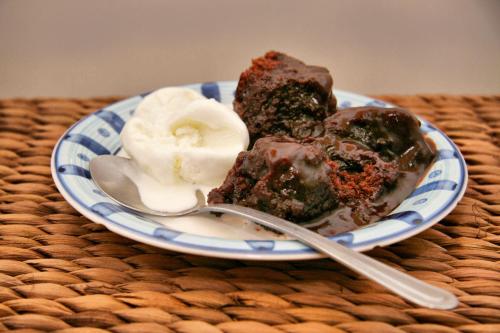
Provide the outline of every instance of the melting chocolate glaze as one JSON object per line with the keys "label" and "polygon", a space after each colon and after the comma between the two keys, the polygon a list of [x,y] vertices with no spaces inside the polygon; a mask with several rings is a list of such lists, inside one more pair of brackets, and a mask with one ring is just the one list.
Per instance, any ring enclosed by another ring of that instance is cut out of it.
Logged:
{"label": "melting chocolate glaze", "polygon": [[235,110],[246,124],[250,135],[250,147],[259,138],[270,135],[288,135],[292,137],[301,139],[311,136],[318,136],[323,134],[323,120],[336,112],[336,99],[332,92],[333,80],[328,70],[323,67],[307,65],[301,61],[282,53],[272,51],[252,61],[252,66],[241,74],[238,84],[233,105]]}
{"label": "melting chocolate glaze", "polygon": [[307,65],[301,61],[282,53],[272,51],[252,61],[252,66],[241,74],[233,103],[234,109],[246,124],[250,135],[250,151],[240,153],[233,167],[220,187],[211,191],[208,198],[210,203],[233,203],[258,209],[300,224],[310,226],[321,234],[328,236],[374,222],[386,215],[397,206],[413,191],[435,154],[433,149],[424,139],[419,129],[419,121],[408,111],[398,108],[363,107],[337,110],[335,97],[332,93],[333,80],[327,68]]}
{"label": "melting chocolate glaze", "polygon": [[324,133],[320,137],[294,138],[287,136],[269,136],[258,139],[251,150],[240,154],[223,184],[210,192],[208,199],[210,203],[233,203],[258,209],[309,227],[313,223],[312,229],[326,237],[377,221],[394,209],[413,191],[435,154],[435,149],[426,142],[419,129],[419,121],[407,110],[396,108],[361,107],[341,110],[323,121]]}
{"label": "melting chocolate glaze", "polygon": [[[368,107],[346,109],[325,120],[327,131],[330,135],[337,135],[348,138],[378,154],[383,159],[397,164],[398,175],[391,184],[383,189],[375,198],[356,198],[352,202],[340,206],[331,212],[326,213],[320,222],[310,228],[325,236],[330,236],[355,229],[361,226],[378,221],[398,206],[407,196],[411,194],[423,177],[435,156],[435,146],[433,142],[424,138],[419,129],[420,123],[412,114],[405,110],[397,108],[387,109]],[[341,151],[337,146],[336,152]]]}
{"label": "melting chocolate glaze", "polygon": [[311,223],[311,221],[303,223],[309,228],[325,236],[332,236],[344,232],[354,230],[362,226],[378,221],[389,213],[399,205],[407,196],[411,194],[420,181],[427,173],[428,166],[420,165],[417,169],[410,171],[400,173],[394,186],[394,189],[383,194],[376,200],[370,204],[371,210],[371,214],[368,220],[359,219],[356,215],[355,210],[348,206],[342,206],[332,211],[327,213],[321,218],[319,223]]}

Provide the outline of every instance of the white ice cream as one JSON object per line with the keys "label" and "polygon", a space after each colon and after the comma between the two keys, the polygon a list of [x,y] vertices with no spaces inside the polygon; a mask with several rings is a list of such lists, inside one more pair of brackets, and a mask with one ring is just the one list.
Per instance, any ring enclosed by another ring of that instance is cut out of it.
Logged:
{"label": "white ice cream", "polygon": [[138,106],[133,116],[126,124],[121,134],[122,145],[127,155],[135,161],[138,170],[128,170],[129,176],[138,186],[143,203],[151,209],[166,211],[178,211],[192,207],[196,201],[195,190],[200,189],[206,193],[211,189],[220,185],[240,152],[246,149],[249,141],[248,132],[245,125],[234,111],[212,99],[207,99],[193,90],[185,88],[163,88],[148,95]]}

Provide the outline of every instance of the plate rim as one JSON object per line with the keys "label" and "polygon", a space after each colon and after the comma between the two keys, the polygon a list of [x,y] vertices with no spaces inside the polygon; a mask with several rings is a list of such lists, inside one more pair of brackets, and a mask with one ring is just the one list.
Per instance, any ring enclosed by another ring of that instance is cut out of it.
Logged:
{"label": "plate rim", "polygon": [[[326,256],[309,247],[299,250],[295,253],[291,250],[284,253],[274,250],[269,251],[259,250],[238,251],[230,248],[226,252],[221,249],[213,250],[202,247],[198,248],[192,245],[163,238],[159,239],[139,231],[124,227],[93,212],[85,205],[81,203],[66,189],[65,185],[60,181],[56,167],[59,150],[64,139],[77,125],[91,117],[96,113],[120,102],[146,95],[148,93],[131,96],[103,107],[83,117],[70,126],[60,137],[54,147],[51,156],[51,174],[57,188],[66,201],[81,214],[92,221],[103,225],[111,231],[136,241],[173,251],[197,255],[231,259],[254,260],[270,261],[279,260],[301,260],[318,259]],[[431,216],[428,221],[410,229],[386,236],[379,237],[375,240],[361,242],[351,248],[359,252],[366,251],[378,246],[382,247],[390,245],[411,237],[433,226],[450,213],[457,205],[465,193],[468,181],[468,171],[462,154],[454,142],[442,131],[429,122],[419,117],[423,123],[437,131],[453,148],[457,153],[461,174],[460,190],[456,192],[444,209]],[[355,97],[366,98],[384,103],[387,107],[395,105],[364,95],[338,89],[334,89],[334,93],[341,93]],[[214,240],[244,242],[248,240],[233,240],[215,237],[195,235],[201,237]],[[214,81],[218,84],[235,84],[236,81]],[[274,240],[274,242],[299,242],[295,240]],[[202,85],[200,83],[192,83],[184,86]]]}

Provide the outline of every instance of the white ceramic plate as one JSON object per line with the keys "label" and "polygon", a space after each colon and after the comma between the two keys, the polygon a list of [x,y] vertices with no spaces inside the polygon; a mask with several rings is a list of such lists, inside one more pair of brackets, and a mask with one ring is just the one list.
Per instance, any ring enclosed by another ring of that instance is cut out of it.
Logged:
{"label": "white ceramic plate", "polygon": [[[279,236],[257,227],[252,223],[227,216],[220,218],[208,215],[173,218],[156,218],[129,211],[114,203],[98,190],[91,179],[87,164],[94,156],[105,154],[116,154],[120,149],[119,133],[124,125],[146,93],[110,105],[90,115],[73,125],[61,138],[54,149],[51,164],[53,178],[60,192],[71,205],[82,214],[93,221],[105,225],[109,230],[140,242],[175,251],[215,257],[262,260],[296,260],[317,258],[322,256],[302,243]],[[368,250],[376,246],[383,246],[397,242],[412,236],[430,227],[448,214],[456,205],[465,192],[467,177],[466,165],[458,149],[446,135],[427,122],[422,120],[421,131],[434,142],[438,151],[438,156],[421,183],[397,208],[382,220],[359,229],[334,236],[332,240],[359,251]],[[229,105],[233,100],[236,82],[211,82],[186,86]],[[340,108],[354,106],[375,105],[384,107],[392,105],[371,98],[347,92],[336,90],[335,94]]]}

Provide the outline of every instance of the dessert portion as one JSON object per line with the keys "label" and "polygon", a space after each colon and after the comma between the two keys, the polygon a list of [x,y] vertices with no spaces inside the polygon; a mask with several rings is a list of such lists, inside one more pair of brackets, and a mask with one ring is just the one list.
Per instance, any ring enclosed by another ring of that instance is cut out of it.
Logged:
{"label": "dessert portion", "polygon": [[310,144],[302,144],[298,140],[287,137],[265,137],[256,141],[251,151],[241,152],[223,184],[209,193],[208,202],[213,203],[232,203],[250,207],[261,210],[294,222],[306,221],[338,206],[338,198],[336,189],[331,179],[332,172],[327,155],[323,149]]}
{"label": "dessert portion", "polygon": [[328,70],[323,67],[306,65],[301,61],[282,53],[270,51],[263,56],[252,61],[252,66],[241,74],[233,103],[234,109],[247,125],[252,145],[258,138],[269,135],[286,135],[300,139],[313,136],[319,136],[323,134],[323,120],[328,116],[336,112],[336,101],[332,91],[333,80]]}
{"label": "dessert portion", "polygon": [[[282,53],[272,51],[252,61],[252,66],[241,74],[233,105],[236,112],[214,100],[207,99],[193,90],[182,88],[163,88],[147,96],[137,108],[135,114],[126,124],[121,135],[124,151],[135,163],[136,168],[124,171],[138,187],[143,203],[151,209],[175,212],[190,208],[196,204],[195,190],[200,189],[207,194],[209,204],[230,203],[254,208],[297,223],[310,223],[315,220],[314,230],[327,236],[376,221],[397,207],[413,190],[435,153],[422,136],[418,119],[402,108],[361,107],[336,110],[336,100],[332,92],[333,79],[326,68],[308,65]],[[251,151],[245,151],[250,142]]]}
{"label": "dessert portion", "polygon": [[368,149],[357,141],[340,137],[329,135],[312,140],[312,144],[324,150],[328,158],[328,164],[331,168],[330,179],[335,189],[336,194],[339,200],[340,206],[350,207],[350,212],[351,218],[357,225],[369,223],[374,215],[372,204],[378,199],[393,190],[400,174],[400,171],[396,162],[392,161],[384,161],[378,153]]}
{"label": "dessert portion", "polygon": [[[284,136],[265,137],[257,140],[252,150],[240,153],[222,186],[211,191],[208,198],[209,203],[231,203],[251,207],[297,223],[306,223],[327,213],[331,215],[330,221],[316,227],[320,233],[330,235],[339,231],[336,224],[352,227],[374,222],[393,210],[414,188],[434,154],[418,131],[419,121],[405,110],[367,107],[338,112],[325,120],[326,135],[299,140]],[[381,128],[376,126],[388,121],[399,126]],[[364,124],[358,121],[364,119]]]}
{"label": "dessert portion", "polygon": [[[434,155],[419,130],[420,124],[417,118],[407,110],[400,108],[383,108],[366,106],[368,107],[357,107],[345,109],[333,116],[326,119],[324,123],[327,135],[332,136],[337,136],[356,141],[368,148],[380,154],[385,161],[400,160],[400,168],[406,169],[415,167],[419,163],[428,164]],[[406,161],[406,167],[403,165]]]}
{"label": "dessert portion", "polygon": [[137,108],[134,115],[128,120],[121,134],[122,145],[124,150],[137,166],[136,170],[126,170],[127,174],[138,186],[142,201],[149,208],[162,211],[179,211],[193,206],[196,201],[195,190],[200,189],[206,192],[222,183],[240,151],[245,150],[249,142],[248,133],[245,125],[234,111],[212,99],[208,99],[194,91],[186,88],[164,88],[147,95]]}
{"label": "dessert portion", "polygon": [[[435,154],[433,149],[427,143],[419,130],[420,123],[416,117],[406,110],[399,108],[357,107],[343,110],[325,120],[325,136],[314,140],[323,147],[332,161],[335,175],[332,179],[338,191],[342,205],[332,215],[332,220],[351,221],[357,225],[362,225],[374,222],[385,216],[400,204],[415,188]],[[334,232],[336,227],[330,224],[322,226],[319,232],[327,234]]]}
{"label": "dessert portion", "polygon": [[241,152],[222,185],[209,193],[208,203],[230,203],[251,207],[297,223],[309,223],[313,220],[328,215],[314,228],[321,234],[330,235],[376,221],[397,207],[413,190],[434,156],[434,151],[429,147],[419,130],[420,124],[417,118],[404,109],[396,108],[362,107],[336,110],[331,76],[325,68],[306,65],[298,60],[278,52],[268,52],[265,56],[255,59],[251,67],[241,74],[233,106],[248,128],[253,148],[249,151]]}

